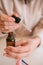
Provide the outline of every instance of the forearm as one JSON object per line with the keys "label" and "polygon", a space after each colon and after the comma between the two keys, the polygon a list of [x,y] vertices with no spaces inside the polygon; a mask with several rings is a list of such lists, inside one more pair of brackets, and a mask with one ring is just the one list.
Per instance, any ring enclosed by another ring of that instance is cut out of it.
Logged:
{"label": "forearm", "polygon": [[33,36],[37,36],[40,37],[41,43],[40,47],[41,46],[43,46],[43,18],[41,18],[41,19],[37,25],[34,29],[33,32]]}

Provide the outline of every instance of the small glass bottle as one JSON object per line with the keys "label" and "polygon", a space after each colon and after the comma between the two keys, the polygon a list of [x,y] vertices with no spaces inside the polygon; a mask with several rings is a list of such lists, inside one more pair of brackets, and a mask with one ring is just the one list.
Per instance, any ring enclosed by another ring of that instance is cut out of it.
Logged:
{"label": "small glass bottle", "polygon": [[7,46],[14,46],[15,48],[15,42],[14,33],[13,32],[9,32],[8,35],[7,40],[6,38]]}
{"label": "small glass bottle", "polygon": [[[7,46],[14,46],[15,48],[15,42],[14,33],[13,32],[9,32],[8,35],[7,40],[6,38],[7,44]],[[13,19],[14,17],[16,21],[14,22],[17,23],[18,23],[22,20],[20,18],[13,15],[12,14]]]}

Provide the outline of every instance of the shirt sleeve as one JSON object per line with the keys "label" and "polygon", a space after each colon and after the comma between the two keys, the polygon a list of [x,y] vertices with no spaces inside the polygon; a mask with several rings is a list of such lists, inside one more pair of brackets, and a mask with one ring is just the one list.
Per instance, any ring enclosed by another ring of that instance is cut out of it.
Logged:
{"label": "shirt sleeve", "polygon": [[39,23],[35,28],[33,32],[33,36],[39,36],[41,40],[41,45],[39,46],[43,46],[43,18],[42,18]]}
{"label": "shirt sleeve", "polygon": [[2,13],[3,13],[0,9],[0,17]]}
{"label": "shirt sleeve", "polygon": [[2,0],[0,0],[0,16],[3,12],[4,13],[3,5],[2,4]]}

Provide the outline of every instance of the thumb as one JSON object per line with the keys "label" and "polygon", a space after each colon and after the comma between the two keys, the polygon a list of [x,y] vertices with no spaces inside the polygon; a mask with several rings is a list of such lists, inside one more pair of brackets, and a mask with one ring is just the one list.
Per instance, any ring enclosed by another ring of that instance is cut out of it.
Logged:
{"label": "thumb", "polygon": [[16,12],[12,15],[19,17],[19,16]]}
{"label": "thumb", "polygon": [[17,41],[15,44],[15,46],[22,46],[27,44],[28,42],[28,41],[24,39],[24,40]]}

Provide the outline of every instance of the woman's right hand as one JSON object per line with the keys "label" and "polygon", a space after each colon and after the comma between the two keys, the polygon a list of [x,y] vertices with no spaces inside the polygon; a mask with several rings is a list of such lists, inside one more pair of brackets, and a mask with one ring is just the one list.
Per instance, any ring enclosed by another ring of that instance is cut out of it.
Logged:
{"label": "woman's right hand", "polygon": [[[15,19],[10,16],[9,16],[5,14],[1,14],[0,17],[0,31],[3,32],[7,33],[13,31],[19,27],[19,24],[15,23]],[[16,13],[15,16],[17,16]]]}

